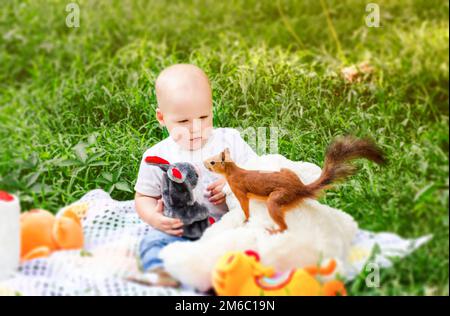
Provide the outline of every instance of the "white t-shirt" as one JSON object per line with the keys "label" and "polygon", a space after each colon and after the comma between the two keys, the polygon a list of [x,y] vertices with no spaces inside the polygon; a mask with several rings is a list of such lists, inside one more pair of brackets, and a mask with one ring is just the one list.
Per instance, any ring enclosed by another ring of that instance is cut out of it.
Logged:
{"label": "white t-shirt", "polygon": [[[199,170],[199,178],[198,189],[202,191],[205,197],[207,196],[206,190],[207,186],[221,177],[223,177],[206,169],[203,164],[204,160],[216,155],[228,147],[230,150],[231,157],[237,165],[243,165],[250,159],[254,158],[256,154],[252,149],[242,138],[237,130],[230,128],[214,128],[207,142],[200,149],[193,151],[186,150],[180,147],[170,136],[147,150],[142,157],[136,184],[134,188],[136,192],[140,193],[147,196],[157,197],[162,195],[162,187],[163,171],[157,166],[148,165],[145,161],[145,157],[150,156],[158,156],[172,163],[183,162],[188,162],[194,164]],[[212,204],[206,199],[202,202],[206,204],[212,216],[217,217],[227,210],[226,205],[218,206]]]}

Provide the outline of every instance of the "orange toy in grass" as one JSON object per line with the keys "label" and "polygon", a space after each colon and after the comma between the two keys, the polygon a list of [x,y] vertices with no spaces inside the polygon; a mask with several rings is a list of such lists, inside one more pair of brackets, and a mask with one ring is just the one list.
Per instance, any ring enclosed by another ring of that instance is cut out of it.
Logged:
{"label": "orange toy in grass", "polygon": [[20,222],[21,226],[21,260],[23,261],[41,257],[45,257],[49,255],[54,251],[58,250],[79,249],[83,247],[83,233],[80,221],[76,213],[69,209],[64,211],[61,215],[57,217],[45,210],[32,210],[21,214]]}

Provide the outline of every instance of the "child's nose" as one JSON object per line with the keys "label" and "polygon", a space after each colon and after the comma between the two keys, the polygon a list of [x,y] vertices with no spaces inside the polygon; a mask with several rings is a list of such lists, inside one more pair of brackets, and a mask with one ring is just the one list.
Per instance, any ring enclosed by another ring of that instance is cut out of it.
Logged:
{"label": "child's nose", "polygon": [[192,133],[196,134],[201,133],[202,129],[202,121],[197,119],[194,119],[190,127],[191,127],[191,133]]}

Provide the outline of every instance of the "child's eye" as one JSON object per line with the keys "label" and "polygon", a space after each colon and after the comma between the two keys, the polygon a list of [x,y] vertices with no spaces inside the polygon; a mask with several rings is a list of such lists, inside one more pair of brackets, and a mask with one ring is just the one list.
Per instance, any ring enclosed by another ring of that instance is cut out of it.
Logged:
{"label": "child's eye", "polygon": [[176,123],[186,123],[189,121],[187,120],[181,120]]}
{"label": "child's eye", "polygon": [[204,119],[208,117],[208,115],[204,115],[206,116],[201,116],[200,119]]}

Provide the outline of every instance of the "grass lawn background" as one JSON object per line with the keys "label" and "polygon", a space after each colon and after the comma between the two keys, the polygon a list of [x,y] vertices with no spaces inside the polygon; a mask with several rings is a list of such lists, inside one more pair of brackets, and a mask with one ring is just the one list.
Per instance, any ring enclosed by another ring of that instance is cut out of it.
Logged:
{"label": "grass lawn background", "polygon": [[[5,1],[0,3],[0,188],[20,195],[23,209],[42,208],[55,212],[61,207],[78,199],[89,190],[101,187],[120,200],[131,199],[141,156],[145,149],[167,136],[154,119],[156,101],[152,84],[160,70],[174,63],[183,62],[193,63],[204,69],[213,84],[215,126],[243,128],[254,127],[277,127],[283,130],[279,140],[279,152],[290,159],[308,161],[322,165],[325,148],[334,136],[350,133],[375,138],[387,153],[390,163],[382,168],[366,162],[360,162],[361,172],[325,195],[321,201],[352,214],[362,228],[377,231],[391,231],[408,238],[433,233],[434,239],[409,257],[382,271],[380,288],[367,288],[361,278],[348,285],[351,295],[448,294],[449,282],[448,152],[449,148],[448,111],[449,43],[448,2],[436,0],[400,1],[376,1],[381,11],[381,28],[368,28],[364,23],[366,1],[211,1],[80,1],[81,17],[79,29],[65,26],[67,1]],[[344,83],[339,74],[341,67],[369,59],[376,71],[370,80],[350,85]],[[333,38],[322,3],[326,3],[339,43]]]}

